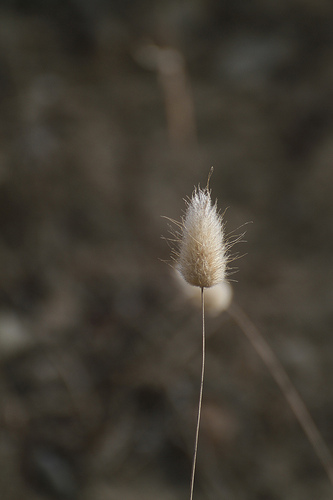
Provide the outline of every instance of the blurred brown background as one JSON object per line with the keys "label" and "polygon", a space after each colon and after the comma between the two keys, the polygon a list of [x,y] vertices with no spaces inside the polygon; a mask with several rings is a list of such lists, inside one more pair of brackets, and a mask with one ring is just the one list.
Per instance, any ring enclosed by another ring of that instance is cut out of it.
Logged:
{"label": "blurred brown background", "polygon": [[[333,6],[329,0],[230,1],[42,0],[1,0],[0,5],[0,423],[0,499],[8,500],[82,499],[87,500],[176,500],[188,497],[201,364],[200,311],[187,300],[168,266],[158,259],[169,259],[169,248],[159,236],[168,234],[167,222],[161,214],[178,219],[195,184],[205,184],[211,164],[216,168],[210,185],[222,211],[227,208],[227,233],[248,222],[246,241],[236,250],[247,255],[238,261],[233,300],[246,311],[271,344],[307,404],[328,446],[333,450],[332,339],[333,107]],[[207,319],[207,370],[195,492],[196,500],[305,500],[332,498],[331,488],[322,467],[281,394],[247,339],[225,312]]]}

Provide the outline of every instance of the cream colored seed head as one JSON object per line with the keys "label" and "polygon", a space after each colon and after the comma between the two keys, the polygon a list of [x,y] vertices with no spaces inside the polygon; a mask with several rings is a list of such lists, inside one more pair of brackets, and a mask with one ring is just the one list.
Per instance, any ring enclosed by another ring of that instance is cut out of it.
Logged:
{"label": "cream colored seed head", "polygon": [[226,269],[226,248],[221,217],[218,213],[216,204],[212,205],[210,191],[207,186],[204,190],[199,187],[195,189],[187,205],[186,213],[182,220],[181,227],[182,232],[178,258],[176,267],[184,278],[189,284],[203,288],[209,288],[224,281]]}

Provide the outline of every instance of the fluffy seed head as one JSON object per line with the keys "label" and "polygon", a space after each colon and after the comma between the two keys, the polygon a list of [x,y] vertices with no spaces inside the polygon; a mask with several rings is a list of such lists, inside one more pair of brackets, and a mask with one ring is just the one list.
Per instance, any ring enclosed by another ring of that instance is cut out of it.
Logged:
{"label": "fluffy seed head", "polygon": [[187,203],[187,208],[184,216],[180,224],[181,233],[180,236],[180,246],[176,260],[177,262],[176,267],[183,277],[189,284],[203,288],[209,288],[224,281],[225,277],[227,259],[222,220],[217,210],[216,204],[212,204],[210,191],[208,185],[204,190],[199,187],[195,189],[190,200]]}

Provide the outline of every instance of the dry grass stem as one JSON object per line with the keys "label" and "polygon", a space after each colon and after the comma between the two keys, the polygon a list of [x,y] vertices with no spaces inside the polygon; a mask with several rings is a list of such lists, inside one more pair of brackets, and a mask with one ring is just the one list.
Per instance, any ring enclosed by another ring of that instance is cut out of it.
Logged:
{"label": "dry grass stem", "polygon": [[260,332],[248,317],[242,310],[242,309],[233,303],[228,310],[230,315],[248,338],[259,355],[269,370],[289,404],[293,412],[300,424],[326,472],[332,486],[333,486],[333,458],[331,453],[321,435],[305,404],[292,383],[284,368]]}
{"label": "dry grass stem", "polygon": [[204,302],[204,290],[202,287],[201,292],[202,314],[202,361],[201,380],[199,398],[198,411],[195,440],[194,454],[193,459],[191,480],[190,493],[190,500],[194,499],[193,498],[194,486],[196,466],[198,446],[199,434],[201,415],[202,404],[203,392],[204,379],[205,363],[205,325]]}
{"label": "dry grass stem", "polygon": [[195,114],[191,89],[184,58],[180,51],[171,47],[162,48],[154,44],[148,44],[143,46],[133,54],[138,63],[147,68],[156,71],[163,94],[165,105],[168,132],[170,143],[176,146],[182,146],[196,142],[196,127]]}

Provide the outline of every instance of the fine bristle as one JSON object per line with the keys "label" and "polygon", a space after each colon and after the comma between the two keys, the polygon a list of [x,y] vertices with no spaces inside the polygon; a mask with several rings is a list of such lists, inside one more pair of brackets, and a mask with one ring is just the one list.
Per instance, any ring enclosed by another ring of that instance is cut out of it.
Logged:
{"label": "fine bristle", "polygon": [[189,284],[203,288],[208,288],[224,281],[226,269],[226,246],[224,240],[223,227],[221,218],[217,211],[216,204],[212,205],[210,193],[208,187],[204,189],[198,187],[193,193],[187,205],[187,210],[180,226],[182,231],[179,252],[176,266],[183,277]]}

